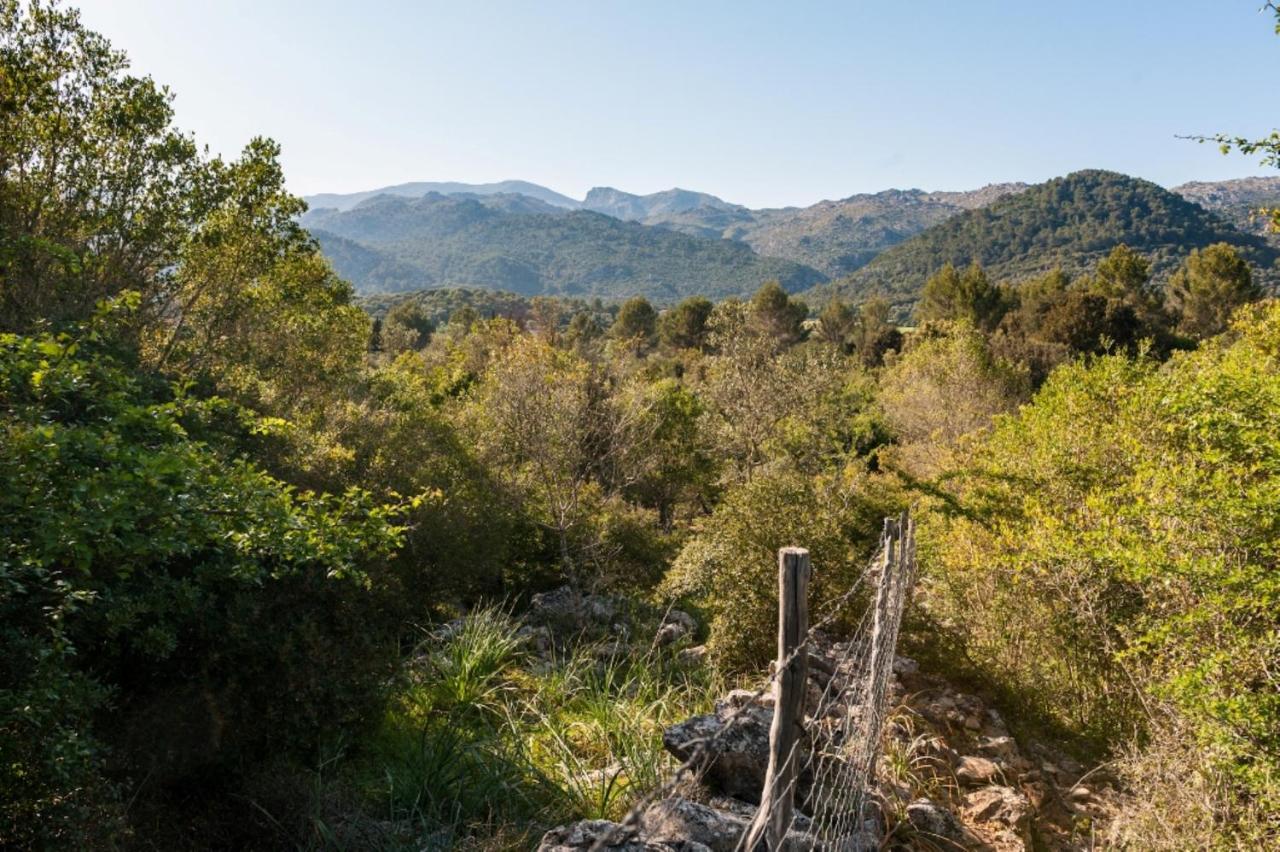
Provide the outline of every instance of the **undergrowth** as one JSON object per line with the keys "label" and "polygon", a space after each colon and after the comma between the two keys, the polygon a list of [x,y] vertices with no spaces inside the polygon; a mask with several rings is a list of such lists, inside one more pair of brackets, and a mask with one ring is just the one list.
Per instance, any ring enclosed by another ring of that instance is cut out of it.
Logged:
{"label": "undergrowth", "polygon": [[341,805],[326,812],[321,795],[307,845],[312,848],[441,849],[528,849],[549,826],[580,819],[617,818],[675,768],[673,759],[662,749],[662,728],[709,708],[718,686],[708,670],[678,663],[673,653],[649,647],[620,651],[614,645],[581,640],[542,658],[526,649],[517,623],[502,607],[477,609],[450,632],[427,637],[413,657],[382,722],[360,754],[339,772],[328,789],[344,788]]}

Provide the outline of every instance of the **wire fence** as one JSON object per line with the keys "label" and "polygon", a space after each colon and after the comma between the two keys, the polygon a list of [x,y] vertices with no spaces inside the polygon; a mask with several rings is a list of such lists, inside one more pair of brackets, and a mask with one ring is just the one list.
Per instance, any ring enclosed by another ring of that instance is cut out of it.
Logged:
{"label": "wire fence", "polygon": [[[846,640],[834,643],[829,655],[810,657],[825,682],[815,701],[807,701],[801,720],[802,731],[779,758],[783,762],[795,762],[796,770],[773,779],[789,778],[784,788],[775,783],[761,790],[761,810],[794,801],[797,806],[786,832],[787,847],[817,850],[873,849],[879,815],[873,800],[874,773],[887,714],[896,648],[904,612],[916,577],[914,523],[905,511],[899,518],[886,518],[878,550],[855,582],[827,606],[825,612],[807,630],[795,648],[776,662],[767,680],[745,700],[736,702],[713,735],[702,740],[667,780],[637,801],[622,821],[596,838],[589,852],[603,852],[638,835],[648,808],[705,774],[726,739],[753,706],[759,706],[768,692],[777,692],[780,676],[804,655],[812,655],[828,627],[847,613],[856,602],[871,598]],[[734,852],[757,852],[771,847],[756,834],[743,830]]]}

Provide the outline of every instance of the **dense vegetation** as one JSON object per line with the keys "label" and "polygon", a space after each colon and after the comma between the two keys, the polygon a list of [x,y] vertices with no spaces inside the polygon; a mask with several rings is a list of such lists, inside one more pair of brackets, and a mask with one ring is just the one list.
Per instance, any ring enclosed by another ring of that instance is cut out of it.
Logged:
{"label": "dense vegetation", "polygon": [[1188,251],[1223,241],[1235,247],[1255,268],[1255,274],[1270,284],[1280,275],[1277,268],[1280,252],[1259,236],[1241,232],[1197,205],[1150,182],[1097,170],[1078,172],[960,214],[879,255],[874,261],[830,288],[850,298],[880,293],[903,305],[915,301],[927,276],[949,263],[959,267],[979,262],[996,278],[1015,281],[1060,268],[1072,275],[1086,270],[1114,247],[1123,243],[1149,257],[1157,280],[1166,278]]}
{"label": "dense vegetation", "polygon": [[[274,143],[253,139],[237,160],[212,159],[173,127],[169,97],[67,10],[0,0],[0,774],[0,846],[22,848],[527,849],[542,828],[575,818],[619,816],[672,768],[660,745],[661,726],[705,707],[723,682],[756,676],[772,653],[776,548],[801,543],[815,555],[814,607],[842,593],[866,561],[883,516],[913,504],[922,525],[922,577],[908,638],[929,664],[989,690],[1020,723],[1045,725],[1081,756],[1113,762],[1132,799],[1117,828],[1131,848],[1268,848],[1280,838],[1276,499],[1280,477],[1280,317],[1239,243],[1208,242],[1170,268],[1162,288],[1143,252],[1112,245],[1081,270],[1053,270],[1013,287],[981,264],[943,265],[925,281],[914,330],[897,327],[889,300],[803,304],[777,282],[736,281],[750,299],[687,297],[663,311],[636,294],[619,305],[456,289],[370,301],[366,314],[299,223],[304,204],[285,191]],[[697,614],[707,659],[650,640],[672,604]],[[549,616],[534,594],[607,593],[604,619]],[[488,222],[512,200],[377,201],[361,209],[435,207]],[[598,214],[526,214],[640,234]]]}
{"label": "dense vegetation", "polygon": [[717,298],[746,293],[768,280],[778,279],[791,291],[807,288],[825,279],[820,273],[792,262],[759,256],[746,245],[728,240],[710,240],[628,222],[588,211],[538,211],[516,207],[512,196],[502,205],[489,198],[432,194],[413,200],[379,195],[345,212],[319,210],[304,221],[314,229],[341,274],[348,276],[362,292],[414,290],[442,286],[485,287],[530,295],[620,298],[639,293],[657,302],[669,303],[694,293]]}

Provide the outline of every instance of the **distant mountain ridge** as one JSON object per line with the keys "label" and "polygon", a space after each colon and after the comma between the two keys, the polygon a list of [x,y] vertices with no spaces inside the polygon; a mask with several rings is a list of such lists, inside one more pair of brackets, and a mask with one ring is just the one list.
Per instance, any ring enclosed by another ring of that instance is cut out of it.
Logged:
{"label": "distant mountain ridge", "polygon": [[556,207],[578,209],[580,202],[540,185],[520,180],[509,180],[483,184],[472,184],[456,182],[410,182],[367,191],[351,193],[324,193],[303,197],[312,209],[329,208],[341,211],[349,210],[363,202],[379,195],[387,195],[411,198],[419,198],[432,193],[444,195],[464,194],[484,196],[502,194],[517,194],[533,198]]}
{"label": "distant mountain ridge", "polygon": [[[308,196],[312,209],[303,217],[339,270],[363,292],[398,291],[441,286],[475,286],[508,289],[527,295],[539,292],[624,298],[628,286],[666,302],[681,293],[731,294],[736,291],[724,277],[730,268],[744,272],[736,294],[748,292],[761,269],[777,270],[789,288],[835,281],[849,293],[881,288],[909,296],[921,272],[890,251],[947,222],[1037,189],[1022,183],[994,184],[972,191],[888,190],[796,207],[753,210],[707,193],[678,188],[642,195],[596,186],[580,201],[527,181],[505,181],[489,184],[411,182],[370,192]],[[1261,236],[1262,222],[1249,216],[1256,207],[1280,205],[1280,177],[1183,184],[1171,191],[1144,184],[1218,214],[1242,231]],[[1071,265],[1092,254],[1063,245],[1047,253],[1037,248],[1018,261],[997,257],[997,264],[1020,274],[1058,253]],[[597,215],[631,227],[620,229],[582,217],[552,224],[574,213]],[[1178,254],[1169,243],[1158,249],[1162,258]],[[949,253],[923,251],[926,264]],[[663,258],[656,253],[660,245],[681,254]],[[1121,218],[1101,229],[1125,230]],[[390,202],[425,201],[422,209]],[[694,238],[688,243],[654,231]],[[1264,235],[1278,249],[1279,237]],[[874,270],[859,273],[875,260]]]}
{"label": "distant mountain ridge", "polygon": [[744,243],[696,237],[584,210],[526,209],[528,203],[503,196],[446,195],[433,193],[416,199],[384,195],[365,200],[349,210],[316,209],[302,218],[340,274],[352,281],[361,293],[394,292],[441,287],[477,287],[504,290],[525,296],[550,295],[620,299],[640,294],[662,304],[697,293],[719,299],[752,291],[770,279],[795,292],[825,281],[823,274],[791,261],[760,256]]}

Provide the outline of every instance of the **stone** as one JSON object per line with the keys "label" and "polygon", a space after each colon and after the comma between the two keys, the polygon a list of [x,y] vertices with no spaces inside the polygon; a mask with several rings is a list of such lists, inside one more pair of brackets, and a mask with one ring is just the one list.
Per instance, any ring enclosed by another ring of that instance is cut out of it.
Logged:
{"label": "stone", "polygon": [[640,837],[636,831],[606,820],[586,820],[555,828],[547,832],[537,848],[537,852],[587,852],[603,839],[607,841],[599,848],[613,852],[711,852],[704,844],[686,840],[673,841],[647,840]]}
{"label": "stone", "polygon": [[678,625],[673,623],[667,623],[660,626],[655,637],[655,644],[659,647],[667,647],[677,643],[685,634],[684,630]]}
{"label": "stone", "polygon": [[664,748],[682,762],[691,760],[705,742],[715,742],[700,757],[694,767],[703,771],[703,781],[714,790],[753,803],[758,803],[768,763],[769,730],[773,715],[772,710],[749,701],[753,694],[745,690],[737,690],[716,703],[716,713],[694,717],[669,727],[663,733]]}
{"label": "stone", "polygon": [[723,811],[679,797],[673,797],[653,804],[647,809],[641,819],[644,837],[653,841],[689,840],[703,844],[714,852],[733,852],[750,824],[751,815]]}
{"label": "stone", "polygon": [[964,811],[974,820],[984,822],[995,822],[1020,832],[1026,827],[1032,809],[1030,801],[1024,794],[1007,786],[992,785],[967,794],[964,801]]}
{"label": "stone", "polygon": [[983,786],[994,782],[1000,779],[1002,773],[998,765],[994,762],[986,758],[971,755],[960,757],[955,772],[956,777],[960,782],[973,786]]}
{"label": "stone", "polygon": [[697,665],[703,663],[706,659],[708,651],[705,645],[687,647],[679,651],[677,658],[680,663],[687,665]]}
{"label": "stone", "polygon": [[672,609],[664,617],[664,624],[672,624],[676,625],[686,634],[690,634],[696,631],[697,625],[696,620],[690,615],[682,610]]}
{"label": "stone", "polygon": [[1011,761],[1022,758],[1016,742],[1011,736],[998,736],[996,737],[985,737],[978,743],[978,748],[982,753],[995,759]]}
{"label": "stone", "polygon": [[906,810],[907,820],[917,831],[929,837],[942,839],[958,845],[962,848],[970,848],[980,842],[978,838],[964,826],[957,816],[929,799],[921,798],[910,803]]}
{"label": "stone", "polygon": [[909,676],[919,673],[919,663],[910,657],[899,656],[894,658],[893,671],[896,674]]}

